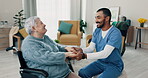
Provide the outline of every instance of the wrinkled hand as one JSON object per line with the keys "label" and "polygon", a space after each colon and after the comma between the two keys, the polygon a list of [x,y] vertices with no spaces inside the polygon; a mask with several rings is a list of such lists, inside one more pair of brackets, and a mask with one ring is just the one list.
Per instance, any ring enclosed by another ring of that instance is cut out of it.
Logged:
{"label": "wrinkled hand", "polygon": [[75,58],[79,56],[80,54],[81,53],[70,52],[66,52],[65,55],[65,57]]}
{"label": "wrinkled hand", "polygon": [[75,53],[79,53],[77,57],[74,59],[78,60],[81,60],[83,55],[83,50],[81,48],[77,47],[73,47],[73,49],[77,52]]}
{"label": "wrinkled hand", "polygon": [[64,48],[68,51],[66,52],[75,52],[76,50],[72,47],[66,47]]}
{"label": "wrinkled hand", "polygon": [[[67,52],[71,52],[75,54],[77,54],[76,50],[72,47],[65,47],[65,50],[67,50]],[[75,60],[77,56],[73,57],[72,56],[68,56],[70,59]]]}
{"label": "wrinkled hand", "polygon": [[83,54],[83,50],[81,48],[77,47],[73,47],[73,49],[77,52],[82,52]]}
{"label": "wrinkled hand", "polygon": [[75,49],[77,53],[81,53],[77,56],[79,57],[76,57],[76,60],[87,59],[87,54],[82,52],[84,51],[82,49],[77,47],[73,47],[74,49],[74,51]]}
{"label": "wrinkled hand", "polygon": [[79,60],[84,59],[84,54],[82,49],[78,47],[66,47],[65,49],[69,52],[66,52],[70,54],[67,56],[74,60],[75,59],[79,61]]}

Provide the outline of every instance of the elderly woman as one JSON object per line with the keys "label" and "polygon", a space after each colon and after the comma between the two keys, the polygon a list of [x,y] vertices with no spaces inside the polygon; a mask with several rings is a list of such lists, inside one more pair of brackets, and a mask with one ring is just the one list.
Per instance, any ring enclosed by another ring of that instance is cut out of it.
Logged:
{"label": "elderly woman", "polygon": [[72,52],[71,51],[70,53],[71,49],[70,47],[63,47],[57,44],[53,41],[47,36],[45,34],[47,30],[45,27],[46,25],[41,21],[39,17],[33,16],[35,17],[31,17],[26,20],[25,25],[26,30],[29,35],[25,38],[22,44],[21,51],[22,49],[23,56],[29,68],[33,68],[42,69],[48,72],[49,76],[48,78],[80,78],[77,75],[71,72],[66,62],[65,63],[65,58],[68,57],[72,57],[72,58],[76,57],[81,54],[76,54]]}

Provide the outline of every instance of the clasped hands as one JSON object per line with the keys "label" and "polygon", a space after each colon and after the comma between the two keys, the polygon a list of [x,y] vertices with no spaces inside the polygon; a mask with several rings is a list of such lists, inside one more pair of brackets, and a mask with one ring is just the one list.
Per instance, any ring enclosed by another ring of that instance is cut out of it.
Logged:
{"label": "clasped hands", "polygon": [[65,49],[67,50],[66,55],[65,53],[66,57],[70,57],[70,58],[78,60],[84,59],[88,56],[84,53],[83,54],[83,50],[81,48],[77,47],[66,47]]}

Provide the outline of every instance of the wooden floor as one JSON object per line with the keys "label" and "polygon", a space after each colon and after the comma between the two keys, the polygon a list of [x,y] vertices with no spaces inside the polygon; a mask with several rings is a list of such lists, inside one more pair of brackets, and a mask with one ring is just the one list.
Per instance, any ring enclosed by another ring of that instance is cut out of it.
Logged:
{"label": "wooden floor", "polygon": [[[123,55],[123,59],[125,66],[125,70],[127,74],[128,78],[148,78],[148,49],[143,49],[137,48],[135,51],[134,47],[129,47],[131,46],[127,47],[125,54]],[[19,73],[19,65],[17,55],[10,53],[12,52],[7,52],[3,50],[4,51],[0,51],[0,78],[20,78]],[[94,60],[82,60],[80,61],[74,61],[73,67],[74,67],[76,74],[78,70],[93,61]]]}

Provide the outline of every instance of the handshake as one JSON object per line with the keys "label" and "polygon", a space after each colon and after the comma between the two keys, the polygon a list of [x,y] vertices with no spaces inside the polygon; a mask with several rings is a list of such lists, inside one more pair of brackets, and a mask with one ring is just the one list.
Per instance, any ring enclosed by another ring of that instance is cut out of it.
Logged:
{"label": "handshake", "polygon": [[83,50],[81,48],[75,47],[68,47],[64,48],[68,51],[65,53],[65,56],[73,59],[79,60],[87,58],[87,56],[84,52],[83,54]]}

